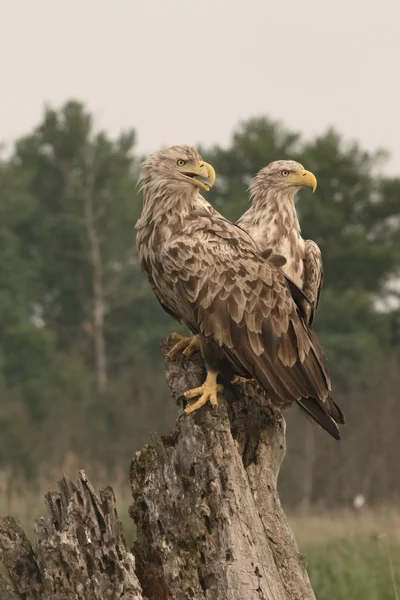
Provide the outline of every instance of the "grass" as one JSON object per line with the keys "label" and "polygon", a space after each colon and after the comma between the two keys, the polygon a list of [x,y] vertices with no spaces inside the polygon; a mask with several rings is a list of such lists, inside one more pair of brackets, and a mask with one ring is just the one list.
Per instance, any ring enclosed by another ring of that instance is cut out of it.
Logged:
{"label": "grass", "polygon": [[[375,536],[371,535],[351,540],[345,538],[328,541],[322,547],[318,545],[304,546],[303,550],[308,560],[308,570],[310,578],[317,600],[326,600],[334,598],[336,600],[398,600],[396,594],[400,584],[400,545],[392,540],[386,540],[389,545]],[[397,564],[397,572],[391,572],[387,548],[389,548],[391,561]]]}
{"label": "grass", "polygon": [[392,510],[366,512],[361,514],[349,513],[339,513],[333,516],[300,517],[292,516],[291,523],[298,541],[301,552],[306,556],[308,572],[317,600],[399,600],[400,586],[400,514]]}
{"label": "grass", "polygon": [[[299,545],[300,550],[306,557],[308,571],[317,600],[400,600],[400,511],[393,509],[382,509],[377,511],[344,512],[305,516],[291,515],[289,519]],[[7,499],[0,487],[0,515],[12,514],[20,519],[27,534],[32,538],[34,520],[45,513],[42,492],[27,493],[20,490]],[[128,546],[131,547],[135,532],[134,525],[128,514],[128,506],[130,502],[129,489],[116,484],[113,489],[120,490],[116,495],[119,509],[119,516],[124,528]],[[45,489],[56,489],[54,485],[46,485]]]}

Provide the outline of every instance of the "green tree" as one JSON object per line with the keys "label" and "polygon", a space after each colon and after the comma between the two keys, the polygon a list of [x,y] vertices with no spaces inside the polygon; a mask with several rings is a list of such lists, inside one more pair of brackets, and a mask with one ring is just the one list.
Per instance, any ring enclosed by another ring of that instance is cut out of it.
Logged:
{"label": "green tree", "polygon": [[[0,348],[0,384],[3,388],[3,433],[0,454],[5,459],[14,445],[16,462],[21,461],[21,452],[25,445],[31,462],[40,462],[53,446],[52,459],[59,464],[69,451],[112,468],[112,440],[124,431],[121,448],[131,453],[127,440],[133,433],[144,442],[143,424],[152,422],[159,430],[170,412],[157,409],[163,391],[162,358],[158,350],[159,341],[172,326],[157,304],[136,260],[134,226],[141,207],[136,186],[138,160],[134,153],[134,133],[126,132],[113,141],[103,132],[96,132],[90,115],[83,105],[72,100],[59,110],[47,108],[43,120],[31,134],[18,141],[14,157],[4,165],[0,174],[1,213],[0,234],[1,265],[0,322],[2,341]],[[99,449],[96,439],[100,435],[107,440]],[[152,357],[157,358],[151,374]],[[63,423],[62,434],[58,423]]]}
{"label": "green tree", "polygon": [[[149,324],[154,327],[165,322],[164,316],[158,317],[159,311],[136,261],[134,227],[140,208],[140,200],[137,194],[136,180],[138,161],[134,154],[134,132],[124,133],[115,141],[109,139],[104,132],[95,132],[91,116],[79,102],[69,102],[60,110],[47,109],[43,121],[32,134],[17,143],[16,162],[30,174],[30,192],[36,200],[36,209],[22,235],[34,248],[41,265],[41,277],[44,285],[40,306],[44,323],[57,331],[57,341],[61,350],[74,350],[95,368],[99,389],[104,390],[110,370],[132,361],[137,348],[142,348],[149,336]],[[147,325],[143,321],[141,312],[151,315]]]}
{"label": "green tree", "polygon": [[41,289],[40,270],[30,249],[24,242],[22,233],[36,210],[36,201],[27,191],[27,182],[22,169],[3,162],[0,166],[0,363],[0,429],[1,433],[0,464],[23,470],[27,474],[32,474],[33,462],[31,450],[24,436],[33,424],[37,424],[46,409],[46,400],[43,385],[53,367],[54,337],[51,332],[41,328],[37,321],[36,308]]}

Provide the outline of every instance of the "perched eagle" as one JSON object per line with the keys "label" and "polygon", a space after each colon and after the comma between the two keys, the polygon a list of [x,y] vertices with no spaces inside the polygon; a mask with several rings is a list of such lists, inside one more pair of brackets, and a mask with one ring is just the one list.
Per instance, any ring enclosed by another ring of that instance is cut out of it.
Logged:
{"label": "perched eagle", "polygon": [[150,156],[142,167],[140,178],[144,201],[142,213],[137,223],[137,248],[140,262],[160,303],[169,314],[187,325],[194,334],[198,334],[207,372],[206,380],[200,387],[185,393],[186,399],[201,398],[185,411],[192,412],[210,401],[214,406],[217,402],[217,392],[223,389],[217,382],[218,375],[229,382],[236,375],[255,379],[273,401],[282,406],[296,402],[317,422],[335,438],[339,439],[338,425],[344,422],[343,413],[330,397],[331,386],[326,359],[314,332],[306,325],[293,298],[285,274],[270,261],[260,256],[257,245],[247,233],[221,216],[200,194],[200,189],[208,191],[215,181],[215,170],[204,161],[194,148],[186,146],[174,146]]}
{"label": "perched eagle", "polygon": [[323,279],[323,269],[320,249],[313,240],[303,240],[294,202],[295,193],[302,187],[311,187],[314,192],[318,184],[314,174],[304,169],[302,165],[292,160],[278,160],[261,169],[254,178],[250,186],[252,205],[237,222],[238,226],[247,231],[256,242],[261,251],[268,249],[284,257],[287,263],[281,266],[285,273],[304,293],[308,300],[302,303],[310,325],[318,306]]}

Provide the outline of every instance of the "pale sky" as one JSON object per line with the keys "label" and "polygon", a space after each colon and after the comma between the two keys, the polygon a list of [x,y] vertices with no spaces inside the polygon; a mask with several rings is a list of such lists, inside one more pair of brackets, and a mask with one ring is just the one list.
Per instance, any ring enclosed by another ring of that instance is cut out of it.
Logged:
{"label": "pale sky", "polygon": [[134,0],[0,0],[0,139],[9,142],[31,130],[40,120],[45,102],[57,107],[70,98],[82,100],[96,116],[98,125],[113,134],[132,126],[137,132],[139,149],[144,152],[158,149],[161,145],[178,143],[227,144],[239,120],[264,114],[283,120],[286,124],[310,137],[332,125],[349,138],[356,138],[368,149],[384,146],[393,154],[388,171],[400,174],[400,0],[285,0]]}

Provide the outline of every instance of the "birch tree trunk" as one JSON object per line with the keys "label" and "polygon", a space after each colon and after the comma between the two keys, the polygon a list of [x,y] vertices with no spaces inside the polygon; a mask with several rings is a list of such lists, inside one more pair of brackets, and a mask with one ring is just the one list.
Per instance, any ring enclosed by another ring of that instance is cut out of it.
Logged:
{"label": "birch tree trunk", "polygon": [[[280,503],[277,491],[277,480],[281,463],[285,453],[285,423],[279,411],[250,385],[242,384],[228,389],[215,410],[207,406],[191,416],[179,418],[174,430],[168,437],[153,437],[152,443],[137,453],[131,465],[130,476],[133,502],[129,512],[137,525],[137,538],[131,553],[126,550],[111,488],[103,489],[98,497],[82,471],[77,487],[65,478],[60,483],[60,490],[45,496],[49,519],[41,519],[36,526],[34,552],[15,519],[5,518],[0,523],[0,599],[5,600],[92,600],[96,599],[137,600],[315,600],[305,567],[305,559],[300,553]],[[183,391],[200,384],[205,374],[200,356],[186,364],[172,363],[167,364],[166,378],[174,399],[181,404]]]}
{"label": "birch tree trunk", "polygon": [[302,496],[301,509],[302,513],[306,515],[310,512],[314,481],[315,448],[314,426],[310,426],[305,429],[304,436],[305,436],[304,441],[303,473],[302,490]]}
{"label": "birch tree trunk", "polygon": [[83,181],[76,176],[70,166],[60,162],[59,167],[72,194],[76,194],[83,204],[83,222],[89,246],[89,262],[91,267],[92,299],[91,330],[94,342],[94,353],[97,388],[99,392],[105,391],[108,381],[108,365],[104,326],[105,304],[105,298],[103,282],[103,265],[101,253],[100,238],[96,225],[96,218],[94,204],[94,192],[95,178],[93,162],[90,150],[85,150],[85,159],[86,180]]}
{"label": "birch tree trunk", "polygon": [[90,250],[90,261],[92,268],[92,283],[93,297],[92,320],[95,349],[96,377],[98,390],[101,392],[105,390],[108,382],[107,361],[104,328],[104,316],[105,308],[103,288],[103,269],[99,239],[96,228],[93,202],[94,188],[94,176],[92,168],[89,166],[89,170],[88,180],[82,192],[84,209],[85,223]]}

